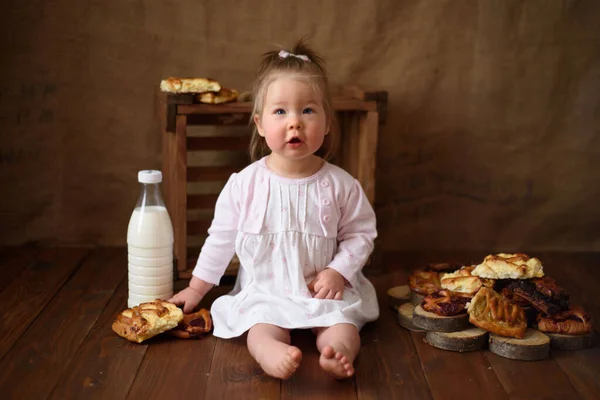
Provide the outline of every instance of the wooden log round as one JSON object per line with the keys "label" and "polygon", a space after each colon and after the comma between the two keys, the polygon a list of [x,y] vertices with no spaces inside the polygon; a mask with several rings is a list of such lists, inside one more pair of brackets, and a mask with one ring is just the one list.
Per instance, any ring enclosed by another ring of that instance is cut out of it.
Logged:
{"label": "wooden log round", "polygon": [[550,338],[541,332],[534,329],[528,328],[523,339],[505,337],[490,333],[489,340],[489,350],[493,353],[506,358],[518,360],[525,360],[529,361],[546,359],[549,355],[550,343]]}
{"label": "wooden log round", "polygon": [[550,339],[550,344],[551,348],[559,350],[568,350],[570,351],[586,349],[592,347],[594,344],[594,334],[590,333],[582,335],[570,335],[554,333],[545,333]]}
{"label": "wooden log round", "polygon": [[461,331],[470,327],[468,313],[463,313],[452,316],[440,316],[434,313],[426,311],[419,305],[414,307],[413,318],[413,323],[418,327],[428,331],[451,332]]}
{"label": "wooden log round", "polygon": [[414,305],[409,302],[401,305],[397,308],[398,313],[397,318],[398,323],[403,327],[411,331],[420,332],[424,332],[425,330],[418,327],[413,323],[413,319]]}
{"label": "wooden log round", "polygon": [[478,327],[473,327],[461,331],[453,332],[439,332],[429,331],[426,335],[426,340],[431,346],[442,349],[451,351],[462,352],[480,350],[486,347],[488,340],[488,332]]}
{"label": "wooden log round", "polygon": [[411,292],[411,301],[413,305],[417,306],[421,304],[425,296],[416,292],[412,291]]}
{"label": "wooden log round", "polygon": [[388,304],[392,309],[397,310],[399,306],[403,304],[411,301],[411,291],[408,285],[399,286],[393,287],[387,290]]}

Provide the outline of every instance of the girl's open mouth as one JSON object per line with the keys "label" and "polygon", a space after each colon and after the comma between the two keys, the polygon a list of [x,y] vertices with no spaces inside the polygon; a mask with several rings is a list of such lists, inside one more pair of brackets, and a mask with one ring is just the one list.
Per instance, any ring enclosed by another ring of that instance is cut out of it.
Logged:
{"label": "girl's open mouth", "polygon": [[288,146],[292,147],[293,148],[299,147],[303,143],[299,138],[295,137],[292,138],[292,139],[288,141]]}

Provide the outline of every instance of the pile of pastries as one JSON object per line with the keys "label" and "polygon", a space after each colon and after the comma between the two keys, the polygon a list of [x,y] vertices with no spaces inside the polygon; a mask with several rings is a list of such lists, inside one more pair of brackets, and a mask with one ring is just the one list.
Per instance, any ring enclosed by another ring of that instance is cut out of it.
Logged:
{"label": "pile of pastries", "polygon": [[557,285],[554,279],[545,275],[541,261],[521,253],[511,254],[502,253],[486,256],[479,265],[461,266],[454,264],[444,264],[432,265],[414,272],[409,278],[410,289],[424,297],[421,303],[423,309],[441,316],[448,316],[468,313],[470,323],[488,331],[505,337],[524,338],[528,325],[542,332],[572,335],[585,335],[592,331],[591,316],[582,307],[571,304],[569,295],[564,289]]}
{"label": "pile of pastries", "polygon": [[193,94],[196,101],[201,103],[212,104],[221,104],[235,101],[239,97],[239,92],[235,89],[224,88],[218,81],[208,78],[181,78],[171,77],[161,81],[160,86],[161,91],[176,94]]}

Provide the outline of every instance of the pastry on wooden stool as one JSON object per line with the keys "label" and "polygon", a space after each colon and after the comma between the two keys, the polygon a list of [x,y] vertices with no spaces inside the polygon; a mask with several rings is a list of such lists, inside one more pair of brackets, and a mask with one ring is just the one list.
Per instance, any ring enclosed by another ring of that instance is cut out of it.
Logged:
{"label": "pastry on wooden stool", "polygon": [[221,104],[235,101],[238,97],[239,93],[236,89],[221,88],[221,90],[217,92],[210,92],[200,93],[195,95],[196,100],[201,103],[210,104]]}
{"label": "pastry on wooden stool", "polygon": [[206,308],[194,313],[184,315],[183,319],[178,326],[167,332],[171,335],[183,339],[192,339],[201,337],[212,330],[212,320],[209,312]]}
{"label": "pastry on wooden stool", "polygon": [[163,92],[176,93],[195,93],[214,92],[218,92],[222,89],[220,83],[210,78],[180,78],[172,77],[161,81],[160,88]]}
{"label": "pastry on wooden stool", "polygon": [[175,305],[166,301],[157,299],[155,301],[143,303],[137,306],[125,310],[117,315],[112,325],[112,329],[120,336],[134,342],[140,343],[150,338],[174,328],[183,320],[184,316],[182,310]]}

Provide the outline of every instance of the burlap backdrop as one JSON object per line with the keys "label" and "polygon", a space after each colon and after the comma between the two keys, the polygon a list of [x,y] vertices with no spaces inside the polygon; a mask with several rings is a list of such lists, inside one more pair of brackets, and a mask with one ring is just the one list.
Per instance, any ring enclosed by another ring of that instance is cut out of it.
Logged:
{"label": "burlap backdrop", "polygon": [[327,58],[333,84],[359,83],[389,91],[389,116],[380,136],[376,208],[384,250],[457,248],[468,249],[545,249],[600,250],[600,161],[600,2],[593,0],[428,0],[394,1],[340,0],[292,1],[271,0],[183,1],[36,1],[9,2],[0,14],[0,118],[2,141],[0,147],[0,244],[16,244],[31,241],[53,244],[124,245],[127,222],[137,197],[136,170],[160,167],[161,143],[155,93],[159,81],[166,76],[212,76],[231,88],[247,89],[261,53],[276,44],[288,44],[307,34],[311,44]]}

